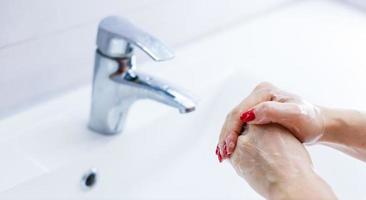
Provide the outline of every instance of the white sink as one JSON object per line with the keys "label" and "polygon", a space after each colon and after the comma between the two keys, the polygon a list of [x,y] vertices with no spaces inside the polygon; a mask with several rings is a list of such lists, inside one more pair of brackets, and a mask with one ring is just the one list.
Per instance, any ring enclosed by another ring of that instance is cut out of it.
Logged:
{"label": "white sink", "polygon": [[[42,196],[46,198],[58,197],[93,198],[144,199],[173,199],[177,198],[188,199],[221,199],[245,197],[259,197],[235,173],[228,164],[220,165],[214,153],[218,135],[226,112],[243,97],[239,93],[235,94],[236,89],[243,88],[238,86],[228,90],[229,80],[236,80],[245,76],[231,76],[222,84],[202,93],[197,110],[190,114],[181,115],[174,110],[170,110],[164,115],[152,120],[143,126],[114,137],[100,136],[87,130],[85,126],[87,115],[82,119],[77,119],[81,126],[77,128],[75,123],[69,127],[60,126],[56,131],[53,126],[46,130],[38,129],[45,138],[38,134],[37,140],[25,136],[18,144],[32,157],[33,164],[45,165],[43,174],[2,194],[6,195],[13,195]],[[92,168],[96,168],[98,177],[95,187],[90,190],[83,190],[79,183],[83,174]],[[256,84],[252,81],[246,80],[247,87],[241,90],[246,93]],[[144,116],[153,109],[148,109]],[[141,104],[134,107],[138,110],[137,106],[145,106]],[[132,118],[138,114],[132,113]],[[38,140],[44,140],[41,144]],[[224,186],[225,190],[220,190]],[[143,102],[147,104],[152,102]]]}
{"label": "white sink", "polygon": [[[175,110],[151,101],[142,101],[135,104],[129,113],[126,130],[122,134],[110,137],[93,133],[86,128],[89,113],[90,93],[89,86],[77,89],[60,97],[3,120],[0,123],[0,199],[23,199],[27,198],[44,199],[64,198],[79,199],[100,199],[104,198],[123,199],[261,199],[258,195],[237,175],[228,163],[219,164],[214,152],[220,128],[227,112],[251,91],[255,84],[263,80],[270,80],[281,87],[301,95],[313,102],[325,105],[351,107],[365,110],[366,94],[366,82],[364,78],[366,61],[359,52],[366,52],[366,19],[364,15],[330,2],[308,1],[260,18],[249,23],[244,23],[179,49],[175,60],[164,63],[146,63],[140,68],[145,72],[162,77],[193,92],[198,100],[197,110],[193,113],[182,115]],[[364,181],[366,177],[366,169],[363,163],[325,147],[315,146],[309,148],[317,171],[330,184],[341,199],[360,199],[364,197]],[[97,170],[97,183],[90,189],[83,188],[80,183],[84,174],[93,168]]]}

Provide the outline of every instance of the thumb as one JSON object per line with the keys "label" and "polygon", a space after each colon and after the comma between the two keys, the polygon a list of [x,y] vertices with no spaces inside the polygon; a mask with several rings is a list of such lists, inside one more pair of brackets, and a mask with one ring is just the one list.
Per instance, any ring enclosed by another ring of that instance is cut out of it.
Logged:
{"label": "thumb", "polygon": [[[256,105],[252,109],[247,112],[242,114],[241,119],[249,124],[260,124],[277,123],[282,125],[288,128],[292,125],[297,123],[295,123],[299,118],[299,117],[303,112],[301,108],[298,104],[292,103],[284,103],[272,101],[267,101]],[[248,115],[248,112],[252,113]],[[250,116],[249,118],[245,116]]]}

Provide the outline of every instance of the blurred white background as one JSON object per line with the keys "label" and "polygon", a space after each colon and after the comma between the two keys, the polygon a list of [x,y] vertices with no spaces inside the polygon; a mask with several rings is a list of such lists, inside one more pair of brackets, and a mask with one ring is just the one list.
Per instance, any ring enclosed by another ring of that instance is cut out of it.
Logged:
{"label": "blurred white background", "polygon": [[255,17],[261,13],[272,11],[293,2],[292,0],[264,0],[260,1],[238,0],[223,1],[219,0],[188,0],[184,1],[174,0],[145,0],[141,1],[121,0],[108,0],[104,1],[94,0],[55,0],[51,1],[45,0],[2,0],[0,4],[0,64],[1,68],[0,79],[0,116],[16,111],[28,105],[59,93],[70,88],[74,88],[83,84],[90,83],[92,74],[95,45],[95,39],[98,22],[104,17],[110,15],[118,15],[128,18],[144,29],[152,33],[169,45],[174,48],[230,24]]}
{"label": "blurred white background", "polygon": [[[169,45],[174,48],[184,45],[229,26],[250,21],[273,12],[279,12],[284,8],[304,1],[302,0],[263,0],[259,1],[243,0],[230,0],[226,1],[216,0],[189,0],[185,1],[171,0],[145,0],[141,1],[119,0],[108,0],[104,1],[92,0],[56,0],[52,1],[42,0],[2,0],[0,4],[0,64],[1,68],[0,79],[0,117],[10,114],[32,104],[56,95],[63,91],[90,83],[93,64],[93,57],[95,46],[95,37],[97,25],[100,19],[108,15],[120,15],[128,18],[155,35]],[[362,11],[365,4],[363,0],[346,0],[334,2],[356,5],[353,9],[357,12]],[[139,58],[140,62],[145,60]]]}

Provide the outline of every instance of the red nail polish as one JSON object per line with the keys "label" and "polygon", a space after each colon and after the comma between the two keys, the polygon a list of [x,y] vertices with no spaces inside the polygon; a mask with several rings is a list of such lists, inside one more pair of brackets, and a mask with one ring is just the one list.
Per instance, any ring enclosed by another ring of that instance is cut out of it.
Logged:
{"label": "red nail polish", "polygon": [[240,119],[242,122],[248,122],[254,120],[255,118],[254,110],[252,109],[250,110],[248,110],[248,111],[241,114]]}
{"label": "red nail polish", "polygon": [[217,154],[215,155],[219,155],[220,150],[218,145],[217,145],[215,153]]}
{"label": "red nail polish", "polygon": [[222,158],[221,154],[218,154],[218,159],[220,163],[222,162]]}

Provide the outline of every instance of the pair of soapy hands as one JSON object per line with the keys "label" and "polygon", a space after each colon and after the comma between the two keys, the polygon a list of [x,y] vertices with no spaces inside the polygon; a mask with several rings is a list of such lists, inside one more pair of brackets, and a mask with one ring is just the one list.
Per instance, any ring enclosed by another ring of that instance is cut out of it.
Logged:
{"label": "pair of soapy hands", "polygon": [[[311,194],[318,193],[317,198],[321,197],[325,199],[334,197],[329,187],[313,172],[311,160],[307,151],[302,143],[314,143],[321,138],[325,130],[324,119],[321,108],[311,104],[303,100],[298,96],[288,93],[277,88],[269,83],[261,83],[254,89],[250,95],[246,98],[228,114],[222,129],[216,151],[216,154],[220,162],[225,159],[229,159],[237,173],[245,179],[261,195],[269,199],[294,198],[299,199],[290,192],[299,193],[304,192]],[[309,198],[309,196],[303,196],[303,198]]]}

